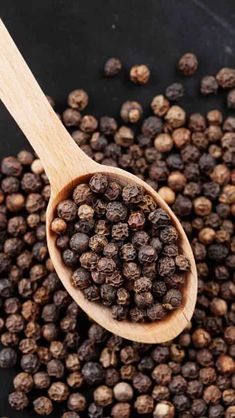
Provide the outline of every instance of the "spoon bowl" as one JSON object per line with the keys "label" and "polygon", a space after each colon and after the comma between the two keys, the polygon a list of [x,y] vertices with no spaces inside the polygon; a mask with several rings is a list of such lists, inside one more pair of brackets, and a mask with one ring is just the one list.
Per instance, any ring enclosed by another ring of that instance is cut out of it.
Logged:
{"label": "spoon bowl", "polygon": [[[114,167],[109,167],[96,164],[95,171],[87,173],[86,175],[75,178],[54,196],[50,200],[47,211],[47,239],[50,255],[54,266],[64,286],[68,292],[81,308],[95,321],[108,330],[122,337],[135,341],[145,343],[159,343],[168,341],[176,337],[188,324],[192,316],[196,302],[197,288],[197,275],[195,262],[191,248],[184,231],[179,221],[170,208],[153,188],[137,177],[118,168]],[[75,288],[71,283],[71,278],[72,270],[64,265],[62,261],[61,254],[55,243],[57,236],[50,230],[50,225],[55,216],[57,206],[59,202],[70,197],[71,193],[75,186],[81,183],[88,183],[90,177],[96,173],[102,173],[107,175],[110,179],[118,181],[121,185],[132,184],[137,184],[143,187],[147,193],[153,197],[159,207],[162,207],[169,215],[178,232],[179,236],[178,243],[181,253],[185,255],[190,261],[190,271],[186,272],[186,283],[183,289],[183,301],[181,307],[169,313],[163,320],[149,323],[136,323],[129,321],[117,321],[113,319],[110,308],[104,306],[99,303],[88,301],[80,290]]]}
{"label": "spoon bowl", "polygon": [[[100,165],[85,155],[75,143],[56,115],[2,22],[0,20],[0,98],[30,143],[41,160],[51,185],[51,195],[46,215],[47,235],[47,242],[51,259],[58,275],[67,291],[82,309],[94,320],[108,330],[124,338],[144,343],[158,343],[170,340],[177,336],[189,323],[195,306],[197,290],[197,278],[196,267],[192,251],[185,233],[179,221],[169,207],[157,193],[147,184],[136,176],[117,168]],[[181,307],[171,313],[163,320],[150,323],[135,323],[128,321],[119,322],[113,319],[110,309],[98,303],[90,302],[84,298],[83,293],[71,285],[71,270],[63,264],[61,255],[55,244],[56,236],[50,231],[50,226],[55,214],[57,204],[68,197],[71,193],[74,187],[80,183],[86,182],[94,173],[105,173],[108,177],[118,181],[122,184],[137,184],[141,186],[155,199],[156,203],[168,213],[179,234],[179,239],[178,243],[182,253],[187,257],[190,263],[190,270],[187,274],[186,284],[183,290],[183,302]]]}

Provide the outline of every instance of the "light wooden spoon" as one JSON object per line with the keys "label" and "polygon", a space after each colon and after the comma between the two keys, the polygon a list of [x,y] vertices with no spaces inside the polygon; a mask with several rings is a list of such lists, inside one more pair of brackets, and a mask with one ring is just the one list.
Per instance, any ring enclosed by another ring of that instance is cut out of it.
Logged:
{"label": "light wooden spoon", "polygon": [[[197,289],[197,276],[195,262],[190,245],[180,222],[168,206],[156,192],[147,184],[135,176],[120,169],[101,165],[93,161],[80,150],[64,127],[51,107],[1,20],[0,22],[0,98],[21,129],[41,160],[51,184],[51,195],[47,210],[46,220],[47,228],[47,242],[51,258],[57,273],[67,291],[77,303],[91,318],[110,331],[127,339],[145,343],[158,343],[170,340],[176,336],[189,324],[195,305]],[[159,206],[165,209],[170,216],[179,233],[179,243],[181,250],[190,261],[191,269],[187,276],[187,284],[184,290],[182,307],[172,313],[165,319],[159,322],[147,323],[133,323],[129,321],[119,321],[113,320],[109,309],[100,304],[87,301],[81,292],[73,287],[70,280],[71,270],[63,264],[60,253],[55,244],[55,236],[50,230],[50,225],[55,213],[56,205],[62,200],[68,197],[76,184],[84,182],[93,174],[98,172],[105,173],[111,178],[116,179],[123,184],[137,184],[145,188],[146,192],[153,196]]]}

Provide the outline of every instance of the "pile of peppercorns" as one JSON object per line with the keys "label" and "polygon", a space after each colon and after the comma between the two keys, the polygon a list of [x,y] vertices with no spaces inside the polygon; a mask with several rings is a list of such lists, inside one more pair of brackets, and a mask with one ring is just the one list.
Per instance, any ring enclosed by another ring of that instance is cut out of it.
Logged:
{"label": "pile of peppercorns", "polygon": [[[235,198],[235,117],[224,117],[219,110],[211,110],[205,117],[200,113],[187,116],[183,109],[170,103],[165,95],[155,96],[151,105],[155,116],[149,116],[141,125],[139,134],[134,134],[130,126],[119,126],[113,118],[104,117],[98,122],[93,116],[80,114],[88,102],[87,94],[80,90],[71,93],[68,98],[69,108],[63,113],[63,120],[77,143],[96,161],[128,169],[150,183],[171,206],[179,218],[190,240],[196,261],[199,279],[197,306],[191,324],[178,338],[165,344],[153,345],[133,343],[111,334],[87,318],[64,290],[54,270],[48,254],[45,239],[45,209],[51,192],[40,161],[27,151],[20,152],[16,158],[9,157],[1,161],[0,198],[0,334],[0,367],[18,367],[21,371],[14,377],[13,391],[9,396],[10,406],[21,411],[30,404],[38,415],[45,416],[55,410],[55,415],[65,418],[135,418],[139,417],[154,418],[233,418],[235,413],[235,238],[234,230]],[[204,93],[215,93],[218,88],[235,88],[235,69],[222,69],[216,77],[208,76],[202,83]],[[131,102],[121,108],[126,122],[142,116],[142,107]],[[192,74],[198,65],[191,53],[191,58],[184,58],[180,68],[185,74]],[[153,132],[160,118],[161,132]]]}
{"label": "pile of peppercorns", "polygon": [[51,230],[58,235],[56,242],[57,247],[62,251],[62,259],[64,264],[74,270],[71,279],[73,286],[82,291],[86,299],[90,301],[99,301],[104,305],[111,308],[113,318],[119,321],[129,319],[134,322],[154,321],[164,319],[168,312],[179,308],[182,303],[182,288],[186,281],[185,273],[190,267],[188,259],[180,252],[177,244],[178,238],[178,232],[172,224],[171,218],[165,210],[157,206],[155,200],[138,184],[122,186],[119,182],[108,179],[107,175],[99,173],[92,175],[88,184],[84,183],[78,185],[72,192],[71,198],[61,201],[56,207],[57,217],[51,222]]}

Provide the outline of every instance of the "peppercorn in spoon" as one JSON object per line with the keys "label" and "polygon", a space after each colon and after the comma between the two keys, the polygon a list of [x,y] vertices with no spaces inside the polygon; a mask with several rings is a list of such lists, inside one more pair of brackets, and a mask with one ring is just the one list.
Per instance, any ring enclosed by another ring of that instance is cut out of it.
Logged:
{"label": "peppercorn in spoon", "polygon": [[[2,22],[0,20],[0,97],[3,102],[29,141],[41,160],[51,184],[51,195],[47,210],[46,220],[47,226],[47,241],[50,255],[56,271],[63,284],[71,296],[88,315],[106,329],[125,338],[145,343],[158,343],[170,340],[177,336],[188,324],[192,316],[196,300],[197,286],[197,276],[195,262],[189,242],[179,221],[163,199],[147,184],[139,178],[118,168],[100,165],[91,159],[79,149],[54,112],[26,64]],[[68,198],[76,185],[83,183],[88,183],[91,177],[98,173],[103,174],[108,178],[122,185],[135,185],[139,186],[154,199],[158,206],[164,210],[169,216],[178,233],[178,245],[182,254],[186,256],[190,263],[190,270],[186,273],[187,277],[185,286],[182,290],[183,298],[181,306],[167,315],[163,320],[149,323],[135,323],[127,320],[119,322],[112,317],[109,307],[87,300],[81,291],[73,286],[71,282],[71,276],[72,270],[63,263],[60,253],[56,245],[56,236],[51,230],[50,226],[56,215],[56,209],[60,202]]]}

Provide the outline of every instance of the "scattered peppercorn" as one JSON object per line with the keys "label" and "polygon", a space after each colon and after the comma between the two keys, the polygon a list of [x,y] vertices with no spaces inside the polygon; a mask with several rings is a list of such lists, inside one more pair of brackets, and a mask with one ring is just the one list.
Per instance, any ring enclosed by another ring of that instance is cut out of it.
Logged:
{"label": "scattered peppercorn", "polygon": [[111,58],[107,60],[105,64],[104,69],[105,76],[110,77],[112,77],[116,75],[121,71],[122,67],[121,61],[117,58]]}
{"label": "scattered peppercorn", "polygon": [[217,81],[215,77],[213,76],[207,75],[209,76],[204,76],[201,80],[200,90],[203,95],[205,95],[216,94],[219,86]]}
{"label": "scattered peppercorn", "polygon": [[137,65],[133,66],[130,70],[130,80],[136,84],[144,85],[148,83],[150,76],[150,72],[149,68],[146,65],[142,64],[144,65]]}
{"label": "scattered peppercorn", "polygon": [[[154,418],[231,417],[235,414],[234,399],[235,312],[234,257],[235,246],[233,220],[235,214],[234,191],[234,143],[235,120],[233,116],[226,117],[216,108],[204,115],[199,114],[187,115],[182,108],[171,106],[169,100],[162,95],[154,96],[151,105],[153,114],[135,130],[119,126],[115,119],[104,115],[99,122],[89,116],[83,120],[82,129],[78,126],[82,121],[80,111],[87,101],[85,92],[75,90],[69,97],[69,110],[64,115],[64,122],[69,128],[73,138],[93,158],[102,163],[121,167],[140,176],[157,190],[179,217],[189,237],[196,260],[199,279],[197,307],[191,322],[181,335],[173,341],[155,346],[130,342],[109,333],[87,318],[64,290],[54,270],[45,245],[45,210],[49,196],[48,183],[41,161],[27,151],[22,151],[15,157],[8,158],[2,162],[0,185],[0,334],[0,368],[18,366],[9,400],[10,406],[19,411],[30,406],[37,414],[46,416],[59,404],[60,412],[56,413],[63,418],[101,418],[105,417],[122,418],[146,414]],[[70,261],[81,256],[84,251],[97,253],[97,258],[82,260],[91,270],[81,267],[72,274],[75,285],[86,288],[88,296],[97,299],[101,285],[113,285],[117,301],[112,308],[116,317],[126,319],[133,292],[137,295],[140,283],[148,299],[151,291],[156,300],[165,298],[166,306],[158,302],[144,308],[135,307],[130,310],[132,321],[159,320],[165,317],[180,295],[177,291],[185,285],[188,265],[178,252],[178,245],[160,241],[168,238],[167,228],[171,226],[170,219],[139,189],[126,189],[122,198],[122,188],[114,179],[106,184],[103,178],[98,178],[93,185],[94,191],[85,183],[77,186],[71,199],[76,205],[67,204],[63,206],[54,226],[58,233],[57,244],[62,251],[69,250]],[[128,232],[129,242],[111,239],[110,220],[104,220],[108,204],[118,201],[129,208],[116,233]],[[234,89],[234,69],[222,69],[216,77],[206,76],[201,81],[201,91],[203,95],[219,92],[218,87]],[[141,103],[133,107],[123,106],[123,123],[131,123],[142,115]],[[164,256],[175,259],[167,276],[156,278],[156,266]],[[141,256],[158,255],[157,261],[141,264],[137,260],[142,246],[149,246],[156,251],[141,251]],[[103,275],[97,267],[100,259],[105,258],[105,265],[109,270],[116,263],[113,273]],[[76,207],[73,220],[67,219],[67,208]],[[83,219],[78,218],[77,207],[88,204],[80,213]],[[139,208],[132,211],[132,204]],[[147,303],[140,298],[139,304]],[[94,233],[95,217],[97,221]]]}
{"label": "scattered peppercorn", "polygon": [[193,75],[196,71],[198,67],[198,61],[196,56],[192,53],[185,53],[180,59],[178,63],[178,68],[181,73],[185,76],[189,76]]}

